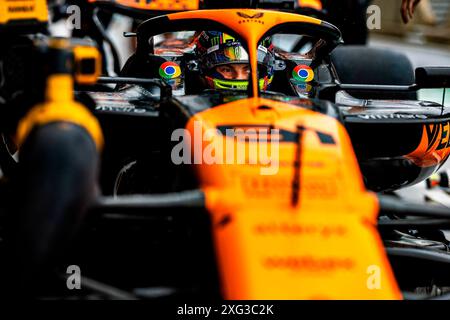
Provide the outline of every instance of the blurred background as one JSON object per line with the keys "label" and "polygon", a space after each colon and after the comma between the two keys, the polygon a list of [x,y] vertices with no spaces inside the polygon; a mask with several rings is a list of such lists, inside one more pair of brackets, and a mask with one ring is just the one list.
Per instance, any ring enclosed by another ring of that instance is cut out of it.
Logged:
{"label": "blurred background", "polygon": [[[406,26],[402,21],[400,13],[401,0],[374,0],[372,4],[379,6],[381,10],[381,30],[374,29],[369,31],[369,46],[389,48],[389,49],[399,51],[407,55],[411,61],[414,67],[425,66],[446,66],[450,65],[450,0],[422,0],[417,7],[414,17]],[[443,94],[442,90],[422,90],[419,93],[419,99],[424,100],[429,100],[442,103]],[[446,90],[445,105],[450,107],[450,90]]]}
{"label": "blurred background", "polygon": [[[401,0],[373,0],[372,4],[379,6],[381,10],[381,29],[369,30],[368,46],[380,47],[402,52],[408,56],[414,67],[425,66],[450,66],[450,0],[422,0],[417,7],[414,17],[407,25],[403,23],[400,12],[401,4]],[[425,184],[422,183],[406,189],[397,192],[403,197],[411,201],[422,201],[422,196],[425,191]],[[419,91],[419,99],[443,103],[443,89],[428,89]],[[450,90],[446,90],[444,102],[445,106],[450,106]],[[450,170],[450,164],[447,162],[441,170]]]}

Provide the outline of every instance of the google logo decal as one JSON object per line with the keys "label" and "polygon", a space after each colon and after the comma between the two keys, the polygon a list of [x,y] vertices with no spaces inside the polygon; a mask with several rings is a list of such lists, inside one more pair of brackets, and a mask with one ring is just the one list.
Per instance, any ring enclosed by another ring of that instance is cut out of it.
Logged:
{"label": "google logo decal", "polygon": [[292,74],[293,78],[298,81],[303,82],[309,82],[313,80],[314,78],[314,72],[309,66],[305,65],[298,65],[293,69]]}
{"label": "google logo decal", "polygon": [[181,74],[181,70],[178,64],[169,61],[164,63],[160,66],[159,73],[160,76],[165,79],[171,79],[179,77]]}

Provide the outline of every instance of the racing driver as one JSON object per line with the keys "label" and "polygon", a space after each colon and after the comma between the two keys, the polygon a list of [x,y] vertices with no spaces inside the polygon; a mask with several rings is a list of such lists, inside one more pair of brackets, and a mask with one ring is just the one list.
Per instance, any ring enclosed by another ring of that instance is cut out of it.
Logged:
{"label": "racing driver", "polygon": [[[201,31],[196,39],[195,53],[199,63],[199,70],[205,87],[213,89],[246,90],[248,85],[250,71],[249,58],[247,51],[237,39],[223,32],[209,31]],[[267,90],[273,80],[275,59],[274,54],[274,47],[269,36],[258,46],[258,63],[259,85],[261,90]]]}

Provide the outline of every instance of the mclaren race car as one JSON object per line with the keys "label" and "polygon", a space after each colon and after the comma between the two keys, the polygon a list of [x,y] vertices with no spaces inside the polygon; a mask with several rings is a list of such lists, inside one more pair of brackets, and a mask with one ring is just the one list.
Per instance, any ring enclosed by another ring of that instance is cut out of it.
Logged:
{"label": "mclaren race car", "polygon": [[[93,107],[105,134],[104,163],[102,169],[102,190],[114,198],[102,198],[93,210],[95,232],[82,235],[89,247],[78,251],[87,275],[147,298],[160,295],[196,294],[234,299],[398,299],[436,287],[442,294],[448,282],[445,274],[447,241],[440,230],[448,216],[447,209],[411,205],[381,194],[422,181],[438,169],[448,157],[449,111],[440,104],[414,100],[419,88],[448,86],[448,68],[422,68],[413,73],[410,64],[403,56],[388,52],[358,47],[337,48],[341,43],[340,31],[329,23],[303,15],[263,10],[230,9],[182,12],[156,17],[142,23],[136,31],[137,47],[117,78],[101,77],[98,82],[106,89],[82,93]],[[217,61],[219,66],[232,60],[246,67],[247,77],[229,79],[216,68],[211,74],[206,70]],[[383,83],[375,72],[383,68]],[[435,217],[440,219],[416,219],[409,216]]]}
{"label": "mclaren race car", "polygon": [[[408,203],[388,194],[393,191],[425,180],[442,166],[449,154],[450,110],[440,104],[417,100],[416,91],[423,88],[444,88],[450,85],[450,68],[422,67],[413,72],[410,63],[404,56],[387,51],[358,47],[342,47],[341,31],[332,24],[305,15],[260,9],[228,9],[188,11],[157,16],[141,23],[135,32],[126,35],[136,38],[136,50],[116,77],[99,77],[96,86],[79,86],[76,95],[78,100],[90,108],[100,124],[104,135],[100,183],[104,195],[92,204],[82,229],[48,269],[46,288],[38,294],[44,297],[146,299],[196,296],[230,299],[387,299],[447,297],[450,280],[446,272],[450,259],[445,231],[450,222],[448,208]],[[66,290],[67,270],[75,265],[81,273],[82,291]],[[42,217],[44,225],[58,225],[59,221]],[[60,224],[60,229],[71,234],[71,225]]]}

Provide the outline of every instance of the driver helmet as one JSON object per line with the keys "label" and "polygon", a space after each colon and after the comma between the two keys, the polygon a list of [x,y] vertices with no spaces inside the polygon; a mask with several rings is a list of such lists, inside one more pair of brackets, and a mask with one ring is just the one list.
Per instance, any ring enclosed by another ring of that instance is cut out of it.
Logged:
{"label": "driver helmet", "polygon": [[[248,53],[239,41],[230,35],[223,32],[211,31],[203,31],[197,36],[196,43],[195,52],[198,58],[200,73],[209,88],[216,89],[241,90],[247,90],[248,86],[250,69]],[[274,57],[274,47],[270,37],[266,37],[260,44],[257,53],[259,80],[259,85],[261,90],[267,90],[273,79],[275,58]]]}

